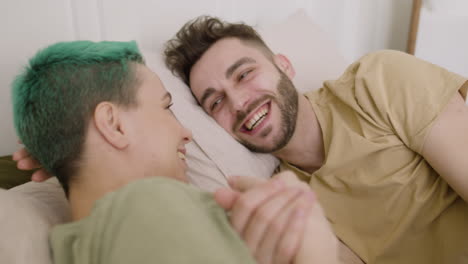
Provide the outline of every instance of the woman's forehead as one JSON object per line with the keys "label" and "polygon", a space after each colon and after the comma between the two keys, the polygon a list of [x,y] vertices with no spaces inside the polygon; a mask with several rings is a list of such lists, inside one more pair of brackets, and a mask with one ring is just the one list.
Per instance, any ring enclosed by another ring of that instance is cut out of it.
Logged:
{"label": "woman's forehead", "polygon": [[159,94],[163,95],[167,93],[167,92],[163,84],[158,75],[146,66],[144,65],[139,65],[138,69],[137,70],[137,77],[141,82],[142,86],[150,88]]}

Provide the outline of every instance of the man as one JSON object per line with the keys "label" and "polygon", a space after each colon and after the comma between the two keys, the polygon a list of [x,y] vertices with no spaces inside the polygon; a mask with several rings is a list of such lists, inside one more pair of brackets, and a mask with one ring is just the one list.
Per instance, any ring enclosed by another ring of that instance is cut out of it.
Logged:
{"label": "man", "polygon": [[[54,263],[254,263],[252,255],[261,263],[337,263],[336,240],[311,191],[286,174],[280,175],[280,179],[261,183],[253,183],[247,178],[236,179],[231,183],[244,193],[221,189],[216,195],[217,201],[236,216],[235,226],[247,237],[246,242],[255,245],[256,249],[250,252],[230,225],[223,209],[217,205],[213,196],[186,185],[185,144],[191,141],[191,133],[178,122],[170,110],[172,100],[157,76],[146,67],[135,42],[104,42],[74,41],[54,44],[37,53],[13,84],[14,121],[18,134],[30,154],[37,158],[46,170],[56,175],[64,189],[71,207],[73,222],[55,227],[51,235]],[[247,212],[236,204],[259,201],[261,205]],[[267,240],[255,241],[260,230],[267,233]],[[266,219],[261,216],[275,213],[276,219]]]}
{"label": "man", "polygon": [[299,97],[291,81],[294,76],[294,68],[285,56],[274,54],[251,27],[243,24],[231,24],[209,17],[201,17],[186,24],[168,44],[165,53],[167,66],[188,85],[201,107],[235,138],[253,151],[271,153],[283,160],[282,169],[291,169],[307,181],[316,193],[337,236],[367,263],[466,263],[468,259],[468,176],[468,109],[464,103],[468,87],[467,79],[400,52],[386,51],[369,54],[350,66],[338,80],[325,82],[323,89]]}

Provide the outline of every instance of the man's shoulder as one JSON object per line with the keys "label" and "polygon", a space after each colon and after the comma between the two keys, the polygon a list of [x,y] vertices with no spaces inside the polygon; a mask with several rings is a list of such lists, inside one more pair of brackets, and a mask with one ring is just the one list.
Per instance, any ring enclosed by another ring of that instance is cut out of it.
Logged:
{"label": "man's shoulder", "polygon": [[414,56],[401,51],[393,50],[379,50],[367,54],[361,57],[355,64],[359,65],[360,70],[365,72],[375,70],[376,68],[387,69],[391,68],[400,67],[403,65],[413,65],[419,63],[423,61]]}
{"label": "man's shoulder", "polygon": [[374,51],[366,54],[359,59],[358,61],[373,61],[392,60],[399,59],[403,58],[414,57],[414,56],[401,51],[395,50],[377,50],[379,51]]}

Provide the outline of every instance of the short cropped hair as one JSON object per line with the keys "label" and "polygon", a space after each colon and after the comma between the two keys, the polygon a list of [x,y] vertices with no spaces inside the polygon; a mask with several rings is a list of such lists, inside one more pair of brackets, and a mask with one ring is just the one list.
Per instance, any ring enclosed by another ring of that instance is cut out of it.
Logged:
{"label": "short cropped hair", "polygon": [[29,152],[50,172],[57,176],[67,195],[70,181],[78,171],[88,124],[96,106],[101,102],[106,101],[112,102],[124,107],[134,107],[137,103],[137,91],[136,64],[145,64],[135,42],[104,42],[74,41],[56,43],[38,52],[12,84],[12,97],[15,128],[19,137]]}
{"label": "short cropped hair", "polygon": [[252,27],[243,23],[230,23],[220,20],[219,18],[207,16],[201,16],[186,23],[177,33],[175,37],[167,42],[164,53],[166,66],[171,70],[173,74],[182,79],[188,85],[190,85],[190,73],[193,66],[210,47],[219,40],[226,38],[236,38],[247,44],[250,44],[259,48],[269,59],[273,59],[273,53],[260,36]]}

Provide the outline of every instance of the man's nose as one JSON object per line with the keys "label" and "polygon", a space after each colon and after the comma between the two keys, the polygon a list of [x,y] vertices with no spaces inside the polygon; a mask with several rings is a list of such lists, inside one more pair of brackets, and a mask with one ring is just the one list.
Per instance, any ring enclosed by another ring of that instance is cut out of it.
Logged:
{"label": "man's nose", "polygon": [[245,91],[239,89],[234,91],[233,91],[229,94],[229,98],[231,107],[231,111],[234,115],[235,114],[241,111],[245,111],[246,107],[247,107],[250,100],[250,94]]}

